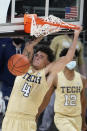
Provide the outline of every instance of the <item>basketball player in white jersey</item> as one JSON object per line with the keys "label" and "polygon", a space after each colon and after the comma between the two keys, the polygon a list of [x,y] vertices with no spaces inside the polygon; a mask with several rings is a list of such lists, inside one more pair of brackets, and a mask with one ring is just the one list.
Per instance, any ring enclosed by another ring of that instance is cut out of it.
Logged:
{"label": "basketball player in white jersey", "polygon": [[[40,46],[37,48],[32,61],[31,66],[26,74],[17,77],[15,81],[14,85],[9,102],[4,120],[3,121],[2,127],[2,131],[36,131],[36,117],[38,113],[38,110],[43,101],[44,98],[47,92],[48,92],[52,89],[51,86],[53,86],[54,79],[55,79],[57,75],[56,74],[62,70],[65,66],[73,57],[75,51],[76,45],[80,31],[81,31],[81,26],[80,29],[77,31],[75,31],[74,38],[73,42],[66,56],[62,57],[59,61],[53,62],[51,61],[53,60],[52,55],[53,57],[51,49],[49,49],[49,47],[42,45],[44,46]],[[26,47],[28,48],[23,52],[29,57],[30,61],[32,58],[33,52],[32,54],[33,48],[33,47],[37,42],[34,41],[33,43]],[[26,51],[28,52],[28,56],[27,54]],[[53,63],[50,63],[51,62]]]}
{"label": "basketball player in white jersey", "polygon": [[[80,53],[76,50],[75,52],[74,59],[65,66],[64,70],[58,73],[57,76],[57,80],[55,77],[55,84],[54,86],[56,87],[55,91],[55,95],[54,110],[55,114],[54,118],[55,124],[57,128],[60,131],[85,131],[87,130],[86,119],[85,121],[86,111],[86,101],[85,94],[86,82],[86,78],[79,73],[74,70],[76,66],[76,58],[77,58],[79,54],[77,53]],[[68,48],[66,48],[62,50],[60,54],[60,57],[62,57],[66,55],[68,51]],[[46,100],[44,97],[44,101],[43,104],[47,102],[46,101],[48,97],[46,95]],[[49,91],[48,96],[50,96],[50,92]]]}

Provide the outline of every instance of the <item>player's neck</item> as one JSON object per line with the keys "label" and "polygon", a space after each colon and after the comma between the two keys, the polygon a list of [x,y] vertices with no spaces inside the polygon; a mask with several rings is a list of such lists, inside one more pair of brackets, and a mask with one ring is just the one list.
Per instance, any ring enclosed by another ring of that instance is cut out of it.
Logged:
{"label": "player's neck", "polygon": [[74,79],[75,74],[74,70],[70,70],[65,67],[64,71],[63,72],[66,78],[71,81],[72,80]]}
{"label": "player's neck", "polygon": [[36,69],[33,65],[31,68],[33,73],[37,72],[38,71],[40,70],[38,69]]}

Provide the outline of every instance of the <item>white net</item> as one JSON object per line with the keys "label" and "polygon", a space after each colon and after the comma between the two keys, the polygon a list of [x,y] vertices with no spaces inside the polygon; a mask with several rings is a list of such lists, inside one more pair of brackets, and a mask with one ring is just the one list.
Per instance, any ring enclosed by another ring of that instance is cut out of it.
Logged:
{"label": "white net", "polygon": [[[40,37],[42,35],[46,36],[52,33],[53,33],[57,32],[61,30],[61,28],[57,26],[55,26],[48,24],[40,25],[42,24],[36,24],[36,22],[34,16],[32,16],[31,30],[31,33],[30,33],[32,37],[34,35],[36,37]],[[50,15],[49,17],[42,17],[40,18],[47,22],[56,23],[54,24],[58,23],[61,23],[62,21],[62,20],[54,16]]]}
{"label": "white net", "polygon": [[56,24],[61,23],[63,23],[63,21],[59,18],[52,15],[47,16],[49,17],[43,17],[41,18],[48,22]]}
{"label": "white net", "polygon": [[58,32],[62,29],[66,29],[71,30],[69,29],[77,30],[81,27],[80,26],[68,23],[63,21],[59,18],[52,15],[51,15],[47,17],[37,17],[37,15],[35,14],[30,14],[26,15],[26,13],[24,17],[24,22],[25,28],[24,28],[26,33],[30,33],[31,36],[39,37],[43,35],[44,36],[45,36],[52,33]]}
{"label": "white net", "polygon": [[34,34],[35,37],[39,37],[43,35],[44,36],[45,36],[52,33],[59,32],[60,30],[65,28],[69,30],[70,29],[77,29],[78,31],[79,27],[79,26],[71,24],[68,23],[63,21],[59,18],[52,15],[50,15],[47,17],[42,17],[38,18],[38,16],[36,19],[34,15],[31,15],[32,18],[31,25],[30,35],[33,36]]}

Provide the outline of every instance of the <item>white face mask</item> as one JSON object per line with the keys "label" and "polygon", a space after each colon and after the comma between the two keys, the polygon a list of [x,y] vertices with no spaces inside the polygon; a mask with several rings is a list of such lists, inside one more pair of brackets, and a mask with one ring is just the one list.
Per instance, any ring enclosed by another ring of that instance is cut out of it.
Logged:
{"label": "white face mask", "polygon": [[65,66],[70,70],[73,70],[76,66],[76,61],[72,61],[70,62]]}

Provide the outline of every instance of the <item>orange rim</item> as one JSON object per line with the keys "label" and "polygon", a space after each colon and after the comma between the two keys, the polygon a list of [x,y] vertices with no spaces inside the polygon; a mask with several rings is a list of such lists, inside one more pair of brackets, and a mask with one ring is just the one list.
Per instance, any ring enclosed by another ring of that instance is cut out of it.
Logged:
{"label": "orange rim", "polygon": [[26,33],[31,33],[31,28],[32,16],[34,16],[36,23],[36,24],[45,25],[43,24],[48,24],[53,26],[57,26],[62,28],[73,29],[77,29],[77,31],[80,27],[77,25],[71,24],[64,22],[55,24],[55,23],[48,22],[41,18],[37,17],[37,14],[25,14],[24,17],[24,29]]}

